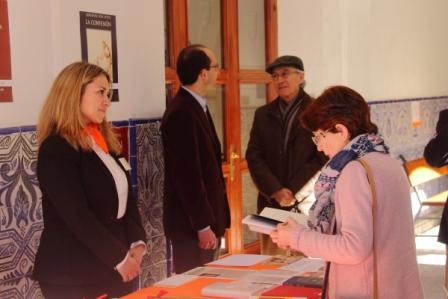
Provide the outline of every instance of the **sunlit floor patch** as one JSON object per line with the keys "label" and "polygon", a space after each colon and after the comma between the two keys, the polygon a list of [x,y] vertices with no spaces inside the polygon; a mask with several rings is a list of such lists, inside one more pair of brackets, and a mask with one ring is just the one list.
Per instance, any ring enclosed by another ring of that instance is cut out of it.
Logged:
{"label": "sunlit floor patch", "polygon": [[434,265],[438,265],[442,266],[445,265],[445,259],[446,259],[444,254],[422,254],[424,255],[419,255],[417,256],[417,260],[419,264]]}

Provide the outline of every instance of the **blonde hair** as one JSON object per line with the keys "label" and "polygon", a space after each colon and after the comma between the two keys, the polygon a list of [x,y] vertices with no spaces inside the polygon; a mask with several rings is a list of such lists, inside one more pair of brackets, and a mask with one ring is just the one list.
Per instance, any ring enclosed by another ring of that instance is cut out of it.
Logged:
{"label": "blonde hair", "polygon": [[[78,150],[91,151],[90,138],[83,132],[87,124],[80,110],[81,99],[85,91],[86,86],[99,76],[104,75],[110,83],[110,77],[103,69],[95,65],[84,62],[75,62],[65,67],[57,76],[49,92],[41,110],[37,127],[37,132],[38,144],[40,145],[50,136],[56,134],[61,136],[72,146]],[[121,146],[115,134],[112,130],[111,124],[105,118],[99,126],[101,132],[111,152],[118,154],[121,152]]]}

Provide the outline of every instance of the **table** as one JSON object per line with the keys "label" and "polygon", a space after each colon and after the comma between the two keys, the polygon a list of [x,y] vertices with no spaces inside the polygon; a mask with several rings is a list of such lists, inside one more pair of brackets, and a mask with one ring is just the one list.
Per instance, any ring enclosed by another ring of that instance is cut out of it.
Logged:
{"label": "table", "polygon": [[[216,282],[229,282],[233,280],[231,279],[212,277],[199,277],[199,278],[181,285],[181,286],[174,288],[170,288],[154,286],[148,287],[122,297],[121,299],[153,299],[158,298],[173,299],[182,298],[199,299],[208,298],[210,299],[218,297],[204,297],[200,294],[202,289],[209,284]],[[213,267],[234,269],[257,270],[270,270],[278,268],[286,264],[278,263],[260,263],[248,267],[234,266],[208,266]]]}

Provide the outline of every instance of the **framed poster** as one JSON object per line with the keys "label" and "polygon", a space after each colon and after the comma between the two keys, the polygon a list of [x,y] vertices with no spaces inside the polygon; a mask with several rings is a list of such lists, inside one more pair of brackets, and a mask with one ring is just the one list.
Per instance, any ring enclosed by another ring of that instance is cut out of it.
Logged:
{"label": "framed poster", "polygon": [[112,15],[80,11],[81,42],[82,60],[95,64],[103,68],[109,75],[112,82],[113,94],[112,101],[119,101],[118,88],[119,90],[118,80],[117,53],[116,28],[116,17]]}
{"label": "framed poster", "polygon": [[0,0],[0,102],[12,102],[13,98],[12,91],[12,82],[11,59],[10,41],[9,30],[8,13],[7,0]]}

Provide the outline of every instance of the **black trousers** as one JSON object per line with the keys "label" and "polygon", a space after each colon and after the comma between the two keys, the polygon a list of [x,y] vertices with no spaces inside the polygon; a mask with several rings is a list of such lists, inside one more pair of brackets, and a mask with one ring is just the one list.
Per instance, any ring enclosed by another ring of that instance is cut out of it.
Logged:
{"label": "black trousers", "polygon": [[45,299],[95,299],[107,293],[107,298],[116,298],[121,297],[130,293],[137,289],[138,280],[137,278],[129,282],[96,284],[88,285],[56,285],[43,282],[39,282],[42,293]]}
{"label": "black trousers", "polygon": [[190,238],[182,236],[183,237],[171,237],[171,242],[173,250],[173,255],[174,271],[176,274],[180,274],[196,267],[201,266],[218,258],[220,249],[220,237],[218,238],[219,240],[217,248],[210,250],[206,250],[199,248],[197,238]]}

